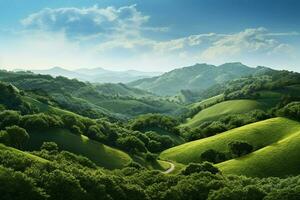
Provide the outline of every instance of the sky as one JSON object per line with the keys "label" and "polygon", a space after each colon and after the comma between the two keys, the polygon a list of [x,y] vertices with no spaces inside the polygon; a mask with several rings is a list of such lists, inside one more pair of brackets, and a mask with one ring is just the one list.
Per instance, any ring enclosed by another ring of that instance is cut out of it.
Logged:
{"label": "sky", "polygon": [[103,67],[112,70],[124,70],[133,69],[143,71],[167,71],[180,67],[193,65],[197,63],[206,63],[218,65],[229,62],[241,62],[250,66],[266,66],[278,69],[300,71],[300,1],[296,0],[61,0],[57,1],[49,0],[0,0],[0,68],[9,69],[45,69],[57,66],[69,69]]}

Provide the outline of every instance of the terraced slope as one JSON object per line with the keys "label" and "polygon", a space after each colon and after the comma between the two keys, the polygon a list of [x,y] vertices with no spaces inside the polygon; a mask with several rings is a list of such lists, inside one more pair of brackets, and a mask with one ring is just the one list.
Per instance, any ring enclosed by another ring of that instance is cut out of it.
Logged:
{"label": "terraced slope", "polygon": [[178,146],[169,149],[161,153],[160,158],[164,160],[172,160],[180,163],[187,164],[193,162],[200,162],[201,160],[200,155],[205,151],[209,149],[213,149],[222,152],[228,152],[228,144],[233,141],[240,140],[245,141],[249,143],[254,146],[254,149],[260,149],[276,143],[291,136],[296,133],[300,131],[300,123],[295,121],[284,118],[274,118],[267,120],[251,124],[238,128],[207,138],[191,142]]}
{"label": "terraced slope", "polygon": [[96,141],[91,140],[84,136],[78,136],[71,133],[67,130],[63,129],[53,129],[48,131],[40,132],[30,132],[30,139],[27,148],[29,150],[35,150],[39,149],[43,142],[48,141],[52,141],[58,144],[60,149],[69,151],[73,153],[78,154],[85,156],[94,162],[98,165],[110,169],[121,168],[126,166],[131,160],[129,155],[119,150],[110,147]]}

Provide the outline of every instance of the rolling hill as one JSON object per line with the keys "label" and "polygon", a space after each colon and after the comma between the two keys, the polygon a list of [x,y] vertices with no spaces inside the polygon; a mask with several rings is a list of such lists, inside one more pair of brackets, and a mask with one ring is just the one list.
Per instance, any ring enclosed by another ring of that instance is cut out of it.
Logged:
{"label": "rolling hill", "polygon": [[298,175],[300,172],[299,166],[300,164],[299,154],[300,148],[300,128],[299,131],[295,131],[292,135],[287,136],[277,142],[256,151],[250,154],[240,158],[227,161],[221,163],[216,165],[224,174],[230,174],[243,175],[253,177],[269,177],[271,176],[284,177],[288,175]]}
{"label": "rolling hill", "polygon": [[217,120],[223,116],[231,114],[237,114],[246,113],[256,109],[260,109],[265,110],[275,105],[269,104],[264,102],[264,99],[256,100],[249,100],[245,99],[243,100],[235,100],[225,101],[212,106],[205,109],[201,111],[190,119],[188,119],[186,123],[179,125],[182,127],[186,127],[195,128],[200,125],[204,122]]}
{"label": "rolling hill", "polygon": [[228,144],[233,141],[239,140],[240,141],[245,141],[252,145],[256,151],[270,145],[272,145],[300,131],[300,123],[295,121],[284,118],[273,118],[271,119],[251,124],[238,128],[207,138],[194,141],[183,144],[167,150],[161,153],[160,158],[168,160],[173,160],[180,163],[187,164],[193,162],[201,162],[201,154],[205,151],[209,149],[213,149],[222,152],[228,152]]}
{"label": "rolling hill", "polygon": [[69,79],[62,77],[53,78],[53,77],[46,75],[39,75],[27,72],[16,72],[0,71],[0,81],[11,84],[24,91],[30,96],[35,99],[43,100],[47,104],[55,104],[56,106],[88,117],[95,118],[105,117],[123,119],[130,118],[140,114],[151,113],[176,114],[184,107],[177,103],[171,102],[144,91],[134,88],[129,87],[123,84],[99,84],[95,85],[83,82],[73,79]]}
{"label": "rolling hill", "polygon": [[173,95],[177,94],[181,90],[186,90],[199,91],[204,90],[216,84],[226,82],[226,81],[257,73],[264,68],[259,67],[255,68],[251,68],[247,66],[240,63],[228,63],[218,66],[211,65],[205,64],[196,64],[196,65],[173,70],[156,77],[148,78],[135,81],[127,84],[132,87],[134,87],[152,92],[159,95]]}
{"label": "rolling hill", "polygon": [[129,155],[119,150],[110,147],[96,141],[91,140],[86,137],[82,135],[80,136],[73,134],[67,130],[63,129],[52,129],[46,131],[40,132],[34,131],[36,132],[30,132],[30,139],[27,145],[26,149],[31,151],[39,149],[43,142],[53,142],[57,143],[61,150],[65,150],[77,154],[85,156],[98,165],[110,169],[123,168],[132,161]]}

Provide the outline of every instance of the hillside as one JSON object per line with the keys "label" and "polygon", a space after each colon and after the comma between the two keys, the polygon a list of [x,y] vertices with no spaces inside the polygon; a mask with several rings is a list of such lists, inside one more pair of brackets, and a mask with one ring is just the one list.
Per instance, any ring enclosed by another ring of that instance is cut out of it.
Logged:
{"label": "hillside", "polygon": [[0,71],[0,81],[11,84],[22,90],[26,91],[27,95],[44,102],[50,105],[54,105],[63,109],[71,111],[88,117],[95,118],[105,117],[112,118],[124,119],[147,113],[154,113],[175,114],[184,108],[180,105],[160,98],[147,92],[137,89],[128,87],[123,84],[112,84],[94,85],[89,83],[85,83],[74,79],[69,79],[62,77],[53,78],[53,77],[46,75],[38,75],[26,72],[16,72],[18,73],[4,71]]}
{"label": "hillside", "polygon": [[187,164],[193,162],[201,162],[201,154],[205,151],[209,149],[213,149],[222,152],[228,152],[228,144],[233,141],[239,140],[240,141],[245,141],[252,145],[256,151],[257,150],[267,146],[272,145],[277,142],[292,135],[296,132],[300,131],[300,123],[295,121],[284,118],[274,118],[271,119],[255,123],[231,130],[214,136],[186,143],[167,150],[161,153],[160,156],[163,159],[169,160],[173,160],[180,163]]}
{"label": "hillside", "polygon": [[265,147],[250,154],[240,158],[227,161],[216,165],[218,167],[219,167],[224,174],[230,174],[243,175],[253,177],[268,177],[273,176],[284,177],[288,175],[298,175],[300,172],[299,166],[300,164],[299,154],[300,148],[300,128],[299,130],[290,135],[285,137],[277,142]]}
{"label": "hillside", "polygon": [[152,92],[159,95],[174,95],[178,93],[182,90],[202,91],[216,84],[224,83],[226,81],[254,74],[259,72],[262,68],[251,68],[240,63],[229,63],[218,66],[211,65],[205,64],[196,64],[196,65],[173,70],[169,72],[163,74],[163,75],[151,78],[138,80],[128,84],[129,86],[134,87]]}
{"label": "hillside", "polygon": [[235,114],[241,114],[249,112],[256,109],[266,110],[277,104],[272,104],[268,102],[264,99],[250,100],[244,99],[242,100],[233,100],[225,101],[209,107],[201,111],[194,116],[190,119],[188,119],[186,123],[179,125],[182,127],[196,128],[197,126],[201,125],[201,123],[208,121],[212,121],[220,119],[223,116]]}
{"label": "hillside", "polygon": [[91,140],[85,136],[82,135],[80,136],[70,133],[70,131],[63,129],[53,129],[51,130],[43,131],[43,133],[36,131],[30,133],[30,139],[27,145],[26,149],[31,151],[39,149],[43,142],[50,142],[48,141],[54,142],[63,150],[69,151],[78,155],[85,156],[98,165],[110,169],[123,168],[131,162],[131,159],[129,155],[119,150],[110,147],[100,143],[96,141]]}

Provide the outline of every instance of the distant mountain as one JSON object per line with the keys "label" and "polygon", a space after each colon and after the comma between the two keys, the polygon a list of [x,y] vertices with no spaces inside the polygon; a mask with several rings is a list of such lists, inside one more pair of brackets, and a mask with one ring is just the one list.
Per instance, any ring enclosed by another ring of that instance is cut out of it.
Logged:
{"label": "distant mountain", "polygon": [[101,68],[83,68],[75,70],[69,70],[59,67],[53,67],[53,68],[45,70],[30,70],[33,72],[39,74],[45,74],[50,75],[55,77],[59,76],[63,76],[69,78],[75,78],[82,81],[88,81],[94,83],[126,83],[145,78],[147,78],[160,75],[162,73],[158,72],[144,72],[132,70],[124,71],[114,71],[108,70]]}
{"label": "distant mountain", "polygon": [[173,70],[156,77],[142,79],[128,83],[129,86],[141,89],[160,95],[173,95],[177,94],[182,90],[201,91],[206,89],[216,84],[224,83],[226,81],[261,72],[267,68],[262,67],[252,68],[242,64],[242,63],[237,62],[235,63],[228,63],[218,66],[211,65],[205,64],[198,64],[191,66]]}

